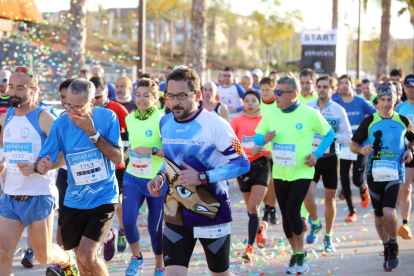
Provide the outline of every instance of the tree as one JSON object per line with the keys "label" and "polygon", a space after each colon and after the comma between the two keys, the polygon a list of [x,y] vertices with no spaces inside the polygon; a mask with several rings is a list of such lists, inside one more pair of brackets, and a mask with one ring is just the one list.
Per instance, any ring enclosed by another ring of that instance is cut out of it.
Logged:
{"label": "tree", "polygon": [[[410,16],[410,22],[414,28],[414,0],[399,0],[400,2],[404,2],[408,5],[407,6],[403,8],[398,12],[398,16],[400,16],[406,12],[409,12]],[[413,72],[414,70],[414,56],[413,54],[412,67]],[[413,46],[413,52],[414,50],[414,44]]]}
{"label": "tree", "polygon": [[339,12],[338,1],[340,0],[333,0],[332,17],[332,29],[338,29],[338,24]]}
{"label": "tree", "polygon": [[205,80],[206,58],[206,48],[207,26],[206,21],[207,9],[206,0],[193,0],[192,2],[191,25],[192,25],[191,34],[191,53],[193,68],[199,75],[202,80]]}
{"label": "tree", "polygon": [[86,22],[87,8],[86,6],[87,0],[71,0],[70,5],[70,12],[69,10],[70,19],[68,37],[68,48],[67,53],[68,59],[69,69],[67,73],[67,77],[71,77],[74,75],[78,75],[85,65],[85,55],[86,31]]}

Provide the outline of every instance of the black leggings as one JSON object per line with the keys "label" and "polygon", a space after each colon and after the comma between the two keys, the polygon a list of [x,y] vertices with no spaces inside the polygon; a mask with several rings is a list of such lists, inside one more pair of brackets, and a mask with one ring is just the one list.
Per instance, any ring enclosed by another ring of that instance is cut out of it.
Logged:
{"label": "black leggings", "polygon": [[353,181],[354,185],[360,188],[365,186],[365,181],[364,177],[366,169],[367,157],[362,155],[358,155],[357,160],[355,161],[340,159],[340,175],[343,194],[346,200],[348,207],[349,211],[353,211],[355,210],[352,199],[352,195],[350,183],[350,168],[353,163]]}
{"label": "black leggings", "polygon": [[304,227],[300,212],[302,204],[303,203],[309,188],[312,179],[300,179],[293,181],[284,181],[280,179],[274,179],[274,186],[277,199],[281,211],[284,231],[287,238],[292,238],[293,234],[298,235],[303,234]]}

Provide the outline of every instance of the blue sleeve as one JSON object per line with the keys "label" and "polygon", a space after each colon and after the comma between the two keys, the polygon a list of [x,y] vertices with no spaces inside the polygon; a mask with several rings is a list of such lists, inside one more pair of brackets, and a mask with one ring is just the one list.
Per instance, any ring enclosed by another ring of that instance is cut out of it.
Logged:
{"label": "blue sleeve", "polygon": [[108,97],[110,100],[114,100],[115,98],[115,89],[114,84],[110,83],[108,83]]}
{"label": "blue sleeve", "polygon": [[120,131],[119,121],[115,113],[113,112],[111,112],[112,114],[110,123],[106,133],[106,136],[104,136],[105,139],[114,145],[118,147],[123,148],[122,142],[120,138]]}
{"label": "blue sleeve", "polygon": [[330,146],[334,140],[335,138],[335,133],[332,128],[328,131],[327,135],[323,136],[323,138],[320,144],[314,153],[315,157],[316,156],[318,160],[323,154]]}
{"label": "blue sleeve", "polygon": [[159,91],[160,91],[164,92],[166,87],[166,84],[164,80],[163,83],[162,81],[159,87]]}
{"label": "blue sleeve", "polygon": [[373,105],[368,101],[365,100],[367,108],[366,114],[369,115],[371,115],[377,112],[377,111]]}
{"label": "blue sleeve", "polygon": [[250,163],[246,155],[242,155],[238,157],[233,159],[230,159],[229,162],[219,167],[212,170],[207,171],[208,176],[210,182],[216,182],[229,179],[235,178],[246,173],[250,170]]}
{"label": "blue sleeve", "polygon": [[244,94],[246,93],[244,89],[241,85],[236,84],[237,89],[239,97],[242,99],[244,98]]}
{"label": "blue sleeve", "polygon": [[264,146],[266,144],[264,140],[264,138],[265,136],[261,134],[257,134],[257,132],[254,137],[254,143],[258,146]]}
{"label": "blue sleeve", "polygon": [[51,113],[57,118],[59,118],[59,114],[56,112],[58,112],[57,109],[52,107],[51,109]]}
{"label": "blue sleeve", "polygon": [[48,154],[53,162],[56,162],[58,155],[59,152],[63,150],[60,143],[59,139],[58,130],[58,124],[56,120],[53,123],[48,136],[40,151],[37,157],[46,158]]}

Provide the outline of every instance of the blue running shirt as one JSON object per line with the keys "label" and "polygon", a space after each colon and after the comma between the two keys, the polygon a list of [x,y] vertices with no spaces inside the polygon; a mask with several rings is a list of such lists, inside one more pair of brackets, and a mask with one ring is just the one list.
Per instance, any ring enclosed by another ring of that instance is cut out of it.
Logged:
{"label": "blue running shirt", "polygon": [[[48,154],[53,162],[55,162],[60,151],[64,154],[68,170],[68,186],[64,202],[65,206],[78,209],[91,209],[104,204],[109,204],[118,203],[118,186],[115,174],[115,164],[104,155],[100,151],[95,144],[90,141],[87,133],[73,123],[65,113],[53,123],[48,137],[38,156],[45,158]],[[94,112],[92,118],[95,128],[107,141],[118,147],[123,148],[119,130],[120,128],[118,120],[114,112],[105,108],[94,107]]]}
{"label": "blue running shirt", "polygon": [[407,117],[412,122],[414,122],[414,105],[409,105],[408,100],[404,102],[397,106],[396,111],[398,113]]}

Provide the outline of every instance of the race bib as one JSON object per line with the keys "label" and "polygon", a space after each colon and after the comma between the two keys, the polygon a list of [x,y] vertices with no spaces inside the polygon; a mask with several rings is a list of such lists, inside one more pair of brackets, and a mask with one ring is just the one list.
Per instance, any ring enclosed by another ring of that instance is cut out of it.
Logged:
{"label": "race bib", "polygon": [[201,227],[194,227],[194,238],[199,238],[216,239],[231,234],[231,223],[229,222],[230,223],[226,223],[218,225]]}
{"label": "race bib", "polygon": [[355,161],[357,160],[357,154],[351,152],[350,148],[350,144],[342,144],[341,146],[340,159]]}
{"label": "race bib", "polygon": [[139,175],[151,175],[153,174],[152,163],[151,155],[150,154],[142,156],[138,156],[134,151],[133,149],[129,149],[130,153],[130,170],[132,174]]}
{"label": "race bib", "polygon": [[284,167],[294,167],[296,164],[296,146],[293,144],[284,144],[274,143],[273,145],[272,154],[274,163],[279,166]]}
{"label": "race bib", "polygon": [[399,178],[398,165],[398,163],[394,161],[382,160],[378,160],[373,162],[372,172],[374,180],[374,181],[379,182],[387,181],[387,182],[400,179]]}
{"label": "race bib", "polygon": [[102,153],[99,149],[95,149],[91,150],[67,155],[68,165],[71,169],[72,175],[74,179],[76,185],[86,185],[98,182],[104,180],[108,179],[108,174],[106,168],[104,159]]}
{"label": "race bib", "polygon": [[254,136],[242,136],[242,147],[248,148],[252,148],[256,146],[256,144],[254,142]]}
{"label": "race bib", "polygon": [[16,162],[24,162],[35,163],[34,156],[34,147],[33,143],[13,142],[4,142],[4,155],[6,159],[7,172],[14,173],[21,173],[20,169],[17,166]]}

